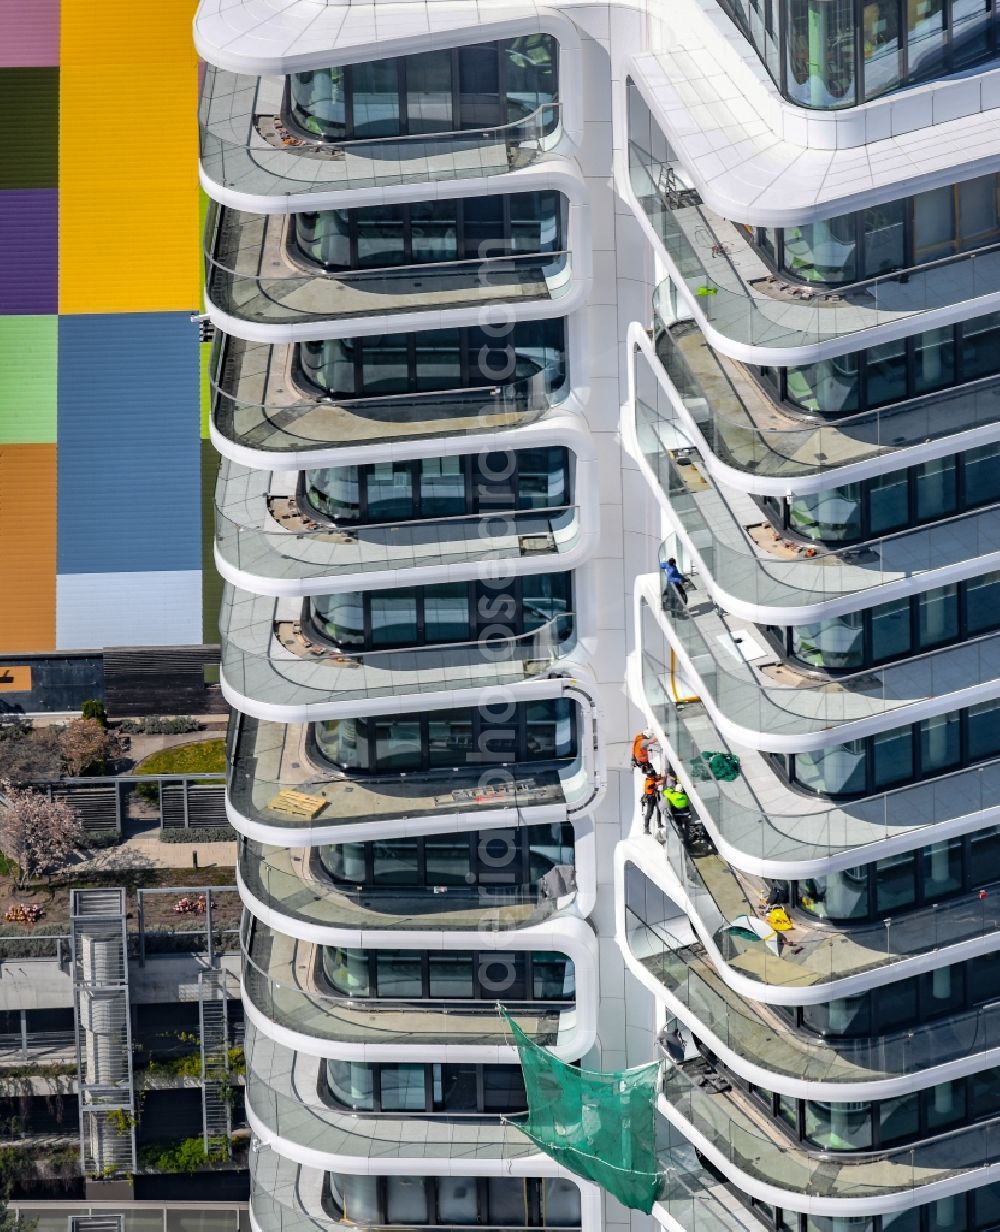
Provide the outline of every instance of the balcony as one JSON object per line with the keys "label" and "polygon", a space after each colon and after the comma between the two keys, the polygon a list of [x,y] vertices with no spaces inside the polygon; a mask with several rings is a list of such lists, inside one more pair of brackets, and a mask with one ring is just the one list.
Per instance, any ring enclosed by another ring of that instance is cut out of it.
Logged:
{"label": "balcony", "polygon": [[410,931],[423,929],[473,932],[523,928],[538,924],[572,905],[576,897],[576,877],[573,865],[558,865],[533,884],[484,883],[478,886],[433,885],[398,888],[379,886],[349,886],[333,881],[323,867],[316,848],[289,849],[243,841],[239,852],[239,877],[244,898],[250,897],[252,909],[263,909],[288,921],[290,931],[334,930],[355,932],[374,930]]}
{"label": "balcony", "polygon": [[[996,424],[1000,416],[1000,385],[995,378],[978,381],[953,392],[931,394],[875,410],[828,420],[811,418],[778,405],[743,365],[712,349],[694,322],[686,321],[657,329],[655,353],[674,390],[670,399],[664,394],[654,376],[640,383],[640,396],[669,423],[678,413],[670,403],[674,400],[689,423],[680,425],[683,433],[697,432],[705,448],[730,469],[755,478],[789,479],[826,473],[940,439],[951,438]],[[983,435],[977,432],[976,443],[982,443]]]}
{"label": "balcony", "polygon": [[331,1170],[345,1167],[342,1161],[364,1159],[374,1166],[379,1158],[445,1159],[458,1154],[465,1158],[489,1160],[536,1155],[538,1149],[515,1128],[496,1117],[360,1114],[331,1104],[322,1095],[324,1060],[280,1045],[248,1025],[246,1040],[247,1073],[246,1096],[248,1116],[255,1131],[265,1142],[295,1147],[328,1157]]}
{"label": "balcony", "polygon": [[415,583],[425,571],[434,571],[434,580],[459,580],[476,573],[483,561],[505,561],[515,572],[520,561],[534,572],[543,560],[548,571],[559,557],[575,559],[592,536],[582,526],[579,506],[507,511],[366,525],[317,523],[311,510],[303,508],[296,491],[297,473],[257,471],[223,460],[217,489],[216,547],[223,576],[263,593],[303,595],[333,589],[362,573],[369,582],[375,574],[393,575],[399,570],[413,570]]}
{"label": "balcony", "polygon": [[252,208],[254,199],[285,200],[293,195],[308,199],[385,186],[474,179],[505,174],[533,164],[557,145],[561,135],[559,103],[546,104],[520,120],[501,127],[416,136],[331,143],[290,132],[281,119],[285,78],[236,74],[207,65],[200,109],[200,151],[202,174],[211,192],[239,198]]}
{"label": "balcony", "polygon": [[670,764],[683,770],[694,758],[715,750],[732,750],[740,756],[741,774],[733,782],[688,779],[692,798],[708,823],[725,859],[758,875],[781,879],[819,876],[886,855],[885,844],[897,840],[892,849],[916,847],[934,838],[934,828],[950,823],[949,833],[965,833],[1000,819],[1000,761],[987,762],[883,794],[832,806],[784,785],[759,752],[726,741],[700,702],[676,706],[670,687],[671,670],[653,648],[642,647],[641,679],[633,682],[643,704],[671,748]]}
{"label": "balcony", "polygon": [[[322,947],[271,930],[256,920],[244,918],[243,995],[260,1017],[299,1040],[312,1042],[326,1054],[361,1059],[363,1046],[365,1059],[408,1060],[426,1052],[425,1060],[441,1059],[435,1049],[444,1046],[492,1049],[482,1060],[501,1060],[495,1049],[512,1047],[506,1025],[497,1012],[497,1000],[435,999],[348,996],[332,991],[321,974]],[[572,1051],[577,1033],[576,1002],[531,1000],[504,1002],[531,1038],[540,1045],[560,1048],[561,1054]],[[545,944],[558,944],[558,938],[546,933]],[[505,952],[497,956],[504,961],[510,956]]]}
{"label": "balcony", "polygon": [[1000,1005],[994,1003],[895,1033],[874,1037],[835,1039],[798,1031],[764,1004],[739,995],[719,976],[701,945],[684,944],[672,934],[670,922],[657,919],[655,910],[625,908],[625,938],[631,958],[668,992],[671,1008],[714,1051],[721,1047],[745,1062],[798,1083],[831,1084],[818,1086],[814,1098],[834,1100],[845,1097],[831,1087],[849,1084],[854,1090],[868,1083],[872,1092],[858,1091],[857,1097],[867,1099],[904,1089],[898,1080],[904,1079],[906,1091],[928,1084],[916,1075],[1000,1047]]}
{"label": "balcony", "polygon": [[699,452],[687,446],[672,427],[651,408],[637,400],[635,423],[639,448],[659,487],[661,495],[705,571],[713,598],[748,619],[761,624],[799,623],[811,616],[830,616],[873,605],[897,596],[903,588],[897,584],[926,573],[929,587],[936,572],[948,568],[950,581],[978,574],[1000,564],[1000,506],[989,506],[858,545],[833,550],[785,540],[764,517],[761,509],[747,494],[716,483]]}
{"label": "balcony", "polygon": [[294,376],[294,348],[225,337],[218,340],[212,363],[214,437],[222,455],[252,465],[317,466],[327,455],[332,465],[340,464],[337,455],[349,449],[432,438],[483,435],[533,424],[566,396],[559,372],[520,358],[513,379],[505,384],[483,384],[476,387],[364,397],[324,396],[299,385]]}
{"label": "balcony", "polygon": [[570,658],[577,648],[575,613],[559,613],[532,632],[500,639],[441,643],[397,649],[346,651],[323,639],[303,616],[301,601],[255,595],[226,586],[219,620],[222,645],[221,681],[224,693],[244,712],[264,711],[266,717],[290,723],[366,714],[397,713],[406,696],[422,697],[428,706],[462,704],[454,695],[463,690],[501,687],[520,700],[524,686],[572,672]]}
{"label": "balcony", "polygon": [[[982,701],[989,683],[1000,679],[1000,634],[987,635],[922,653],[894,664],[847,673],[826,681],[783,661],[756,625],[721,613],[702,593],[690,590],[688,607],[666,615],[667,595],[661,599],[659,576],[647,575],[637,580],[644,610],[650,612],[668,646],[680,648],[695,678],[688,681],[701,697],[709,696],[719,723],[733,729],[734,738],[770,752],[801,751],[832,743],[828,733],[836,730],[839,743],[878,730],[901,726],[911,721],[909,708],[921,704],[920,717],[956,710],[969,703],[971,691],[976,690],[975,701]],[[643,628],[653,635],[648,619]]]}
{"label": "balcony", "polygon": [[[443,314],[450,310],[508,305],[511,309],[529,305],[535,317],[564,310],[558,304],[568,293],[571,282],[571,255],[565,251],[323,273],[312,264],[295,258],[289,232],[291,216],[248,214],[222,207],[206,258],[206,296],[210,315],[214,311],[238,322],[281,327],[279,337],[314,337],[326,322],[391,316],[393,329],[417,328],[431,312],[435,326],[448,323]],[[401,315],[413,321],[395,319]]]}
{"label": "balcony", "polygon": [[349,775],[314,757],[308,725],[289,726],[242,717],[236,733],[229,793],[230,817],[236,829],[261,842],[341,842],[398,837],[413,832],[415,822],[424,822],[426,832],[453,831],[463,816],[469,821],[460,828],[482,828],[516,824],[527,809],[529,823],[558,822],[586,807],[597,791],[593,776],[579,757],[567,762],[494,764],[488,767],[444,767],[431,773]]}
{"label": "balcony", "polygon": [[[909,1204],[930,1201],[939,1194],[991,1182],[995,1176],[986,1170],[1000,1163],[1000,1121],[991,1121],[970,1125],[911,1146],[846,1159],[804,1149],[776,1124],[763,1121],[759,1110],[734,1091],[718,1093],[698,1085],[698,1074],[670,1064],[664,1070],[660,1109],[683,1134],[693,1131],[710,1145],[709,1159],[720,1158],[723,1170],[740,1188],[753,1194],[761,1193],[788,1208],[806,1208],[813,1214],[849,1215],[853,1209],[856,1214],[871,1214],[871,1200],[906,1196]],[[882,1210],[896,1210],[900,1204],[887,1201]]]}
{"label": "balcony", "polygon": [[[660,242],[690,309],[710,334],[746,361],[765,363],[805,362],[842,351],[845,338],[856,346],[869,344],[853,336],[882,327],[888,338],[990,311],[1000,300],[1000,248],[985,248],[852,284],[836,291],[814,290],[772,274],[738,226],[719,217],[703,205],[696,191],[680,186],[673,167],[629,143],[631,188],[649,225]],[[788,358],[803,348],[812,348],[806,360]]]}

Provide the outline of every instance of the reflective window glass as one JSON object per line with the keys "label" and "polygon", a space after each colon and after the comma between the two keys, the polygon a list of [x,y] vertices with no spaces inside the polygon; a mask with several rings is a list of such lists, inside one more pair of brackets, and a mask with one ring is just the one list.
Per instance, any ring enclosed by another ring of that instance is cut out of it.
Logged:
{"label": "reflective window glass", "polygon": [[478,1222],[480,1218],[477,1180],[473,1177],[452,1177],[442,1176],[436,1178],[437,1196],[437,1213],[438,1221],[443,1224],[472,1225]]}
{"label": "reflective window glass", "polygon": [[788,501],[789,524],[799,534],[811,539],[836,542],[860,538],[862,526],[862,484],[856,483],[808,495],[795,497]]}
{"label": "reflective window glass", "polygon": [[905,727],[875,734],[873,738],[874,758],[874,772],[873,787],[878,790],[912,778],[914,773],[912,732],[910,727]]}
{"label": "reflective window glass", "polygon": [[859,410],[859,353],[853,353],[839,356],[810,365],[788,368],[786,374],[787,398],[808,411],[830,415],[850,413]]}
{"label": "reflective window glass", "polygon": [[917,865],[915,852],[908,852],[879,861],[875,864],[875,908],[878,913],[898,910],[912,905],[916,900],[916,869]]}
{"label": "reflective window glass", "polygon": [[923,394],[953,384],[955,379],[954,327],[948,326],[921,333],[914,338],[914,393]]}
{"label": "reflective window glass", "polygon": [[820,794],[835,795],[860,793],[866,788],[866,762],[864,741],[857,741],[827,749],[795,754],[795,779],[805,787]]}
{"label": "reflective window glass", "polygon": [[449,49],[424,52],[406,57],[405,61],[406,87],[407,131],[411,134],[448,131],[454,128],[452,100],[452,55]]}
{"label": "reflective window glass", "polygon": [[922,593],[917,598],[918,626],[918,641],[920,649],[926,649],[955,639],[959,634],[958,586],[953,584]]}
{"label": "reflective window glass", "polygon": [[972,63],[986,55],[989,48],[989,22],[990,0],[952,0],[951,11],[951,50],[952,63],[956,67]]}
{"label": "reflective window glass", "polygon": [[527,1186],[528,1182],[521,1178],[511,1177],[490,1177],[487,1182],[488,1192],[488,1222],[502,1225],[525,1226],[529,1221],[529,1213],[526,1208]]}
{"label": "reflective window glass", "polygon": [[466,497],[464,468],[460,457],[424,458],[419,464],[420,508],[422,517],[459,515],[466,511]]}
{"label": "reflective window glass", "polygon": [[900,1097],[879,1101],[879,1144],[885,1146],[909,1140],[918,1136],[920,1125],[920,1100],[919,1093],[911,1093]]}
{"label": "reflective window glass", "polygon": [[960,1123],[965,1119],[966,1098],[965,1085],[962,1080],[941,1083],[922,1093],[925,1118],[928,1130],[939,1131]]}
{"label": "reflective window glass", "polygon": [[412,203],[409,208],[411,259],[414,263],[456,261],[459,257],[458,201],[444,200]]}
{"label": "reflective window glass", "polygon": [[390,1175],[385,1178],[386,1194],[386,1214],[388,1222],[406,1225],[423,1224],[430,1222],[430,1215],[424,1178],[418,1178]]}
{"label": "reflective window glass", "polygon": [[952,185],[917,194],[913,197],[914,259],[917,264],[935,260],[952,254],[956,248],[956,230],[954,212],[954,191]]}
{"label": "reflective window glass", "polygon": [[420,880],[418,843],[416,839],[392,839],[372,842],[373,880],[376,885],[397,886],[418,885]]}
{"label": "reflective window glass", "polygon": [[426,587],[423,600],[424,608],[424,639],[426,643],[469,640],[472,634],[469,585],[465,583],[447,583]]}
{"label": "reflective window glass", "polygon": [[411,590],[387,591],[373,591],[368,597],[371,625],[370,645],[375,646],[394,646],[412,644],[418,640],[417,609],[417,595]]}
{"label": "reflective window glass", "polygon": [[907,370],[906,341],[901,339],[868,348],[866,355],[867,391],[867,404],[872,407],[907,398]]}
{"label": "reflective window glass", "polygon": [[876,606],[871,613],[872,647],[872,659],[876,662],[901,656],[910,652],[912,637],[911,632],[910,599],[901,599]]}
{"label": "reflective window glass", "polygon": [[900,56],[898,0],[867,0],[862,7],[864,67],[864,90],[866,99],[872,99],[896,87],[900,80]]}
{"label": "reflective window glass", "polygon": [[786,0],[785,21],[787,52],[787,86],[789,97],[804,106],[818,108],[833,108],[853,105],[855,101],[854,62],[854,14],[852,0]]}
{"label": "reflective window glass", "polygon": [[[965,1003],[965,965],[960,963],[935,969],[919,977],[920,989],[921,1015],[925,1018],[934,1018],[953,1013],[963,1008]],[[927,882],[925,878],[925,899],[927,896]]]}
{"label": "reflective window glass", "polygon": [[923,721],[919,724],[919,732],[921,767],[922,775],[943,771],[959,764],[961,758],[960,719],[957,713],[937,716]]}
{"label": "reflective window glass", "polygon": [[[784,267],[792,274],[805,281],[836,284],[854,281],[857,275],[855,228],[855,216],[851,214],[784,229]],[[832,6],[827,3],[825,7],[829,11]]]}
{"label": "reflective window glass", "polygon": [[998,208],[997,178],[995,173],[960,182],[957,186],[959,230],[959,247],[966,251],[994,243],[1000,233],[1000,218]]}
{"label": "reflective window glass", "polygon": [[367,470],[368,518],[373,520],[392,519],[402,520],[413,516],[414,510],[411,464],[406,462],[372,464]]}
{"label": "reflective window glass", "polygon": [[908,525],[910,520],[909,513],[909,484],[907,472],[903,471],[875,477],[870,481],[869,492],[869,527],[872,535],[885,534]]}
{"label": "reflective window glass", "polygon": [[463,999],[471,999],[475,995],[473,971],[474,959],[472,953],[446,952],[440,954],[430,953],[429,958],[429,989],[431,997]]}
{"label": "reflective window glass", "polygon": [[386,1111],[398,1111],[417,1112],[424,1111],[427,1107],[425,1066],[421,1064],[383,1064],[380,1068],[381,1094],[381,1110]]}
{"label": "reflective window glass", "polygon": [[472,729],[472,713],[467,711],[444,712],[432,710],[428,717],[429,745],[429,762],[431,767],[444,766],[461,766],[471,759],[473,752]]}
{"label": "reflective window glass", "polygon": [[[433,1096],[435,1109],[446,1110],[452,1112],[472,1112],[478,1110],[478,1083],[477,1068],[472,1065],[451,1065],[433,1065]],[[489,1066],[484,1068],[485,1072],[494,1067]]]}
{"label": "reflective window glass", "polygon": [[913,1024],[916,1020],[918,1007],[916,979],[910,978],[872,990],[874,1009],[873,1031],[886,1032]]}
{"label": "reflective window glass", "polygon": [[962,889],[963,847],[963,839],[950,839],[931,844],[922,849],[923,894],[926,901],[931,901],[956,893]]}
{"label": "reflective window glass", "polygon": [[421,998],[423,994],[422,957],[419,952],[398,951],[394,952],[377,951],[376,956],[376,978],[377,995],[381,998]]}
{"label": "reflective window glass", "polygon": [[326,1061],[328,1085],[331,1093],[336,1100],[346,1107],[362,1111],[374,1109],[374,1072],[370,1064],[330,1059]]}
{"label": "reflective window glass", "polygon": [[970,507],[1000,501],[1000,443],[975,448],[963,454],[965,490],[965,506]]}
{"label": "reflective window glass", "polygon": [[424,841],[427,883],[431,885],[445,885],[466,886],[472,881],[469,850],[467,841],[457,841],[456,836],[427,836]]}
{"label": "reflective window glass", "polygon": [[945,31],[945,9],[944,0],[907,0],[907,41],[908,69],[910,78],[921,77],[939,71],[943,62]]}
{"label": "reflective window glass", "polygon": [[800,907],[819,918],[842,920],[866,918],[870,912],[869,897],[869,866],[860,866],[798,883],[798,902]]}
{"label": "reflective window glass", "polygon": [[355,138],[371,138],[399,135],[400,129],[399,60],[391,58],[351,66],[351,97],[353,122],[352,131]]}
{"label": "reflective window glass", "polygon": [[371,207],[356,211],[357,245],[357,261],[362,268],[406,264],[404,207],[396,205]]}
{"label": "reflective window glass", "polygon": [[996,312],[964,322],[961,327],[962,345],[962,371],[963,379],[970,380],[1000,372],[1000,312]]}
{"label": "reflective window glass", "polygon": [[372,719],[375,737],[375,754],[376,768],[380,771],[420,768],[422,762],[419,718],[387,718]]}
{"label": "reflective window glass", "polygon": [[980,633],[997,627],[1000,623],[1000,572],[994,571],[968,580],[965,584],[966,610],[966,621],[969,634]]}
{"label": "reflective window glass", "polygon": [[792,655],[811,666],[837,670],[847,669],[862,666],[864,661],[864,614],[858,611],[811,625],[793,626],[791,630]]}
{"label": "reflective window glass", "polygon": [[992,701],[969,707],[967,711],[967,744],[969,760],[985,759],[1000,754],[1000,702]]}
{"label": "reflective window glass", "polygon": [[830,1150],[855,1150],[870,1149],[872,1142],[871,1103],[845,1104],[830,1104],[806,1099],[804,1110],[805,1125],[804,1130],[806,1140],[815,1145]]}
{"label": "reflective window glass", "polygon": [[859,273],[865,277],[871,277],[903,267],[906,263],[905,230],[906,203],[902,200],[870,207],[861,212],[863,232],[864,258],[864,267]]}
{"label": "reflective window glass", "polygon": [[913,468],[916,493],[916,511],[918,520],[929,520],[939,518],[955,511],[957,507],[957,460],[953,456],[933,460]]}

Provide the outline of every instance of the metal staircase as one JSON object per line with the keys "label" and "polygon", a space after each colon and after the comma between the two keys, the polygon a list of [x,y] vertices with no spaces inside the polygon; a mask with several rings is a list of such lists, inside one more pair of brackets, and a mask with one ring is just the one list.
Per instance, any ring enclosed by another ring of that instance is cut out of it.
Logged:
{"label": "metal staircase", "polygon": [[206,1154],[223,1139],[227,1154],[231,1154],[232,1118],[227,1007],[227,972],[214,970],[200,972],[198,982],[203,1124],[204,1141]]}
{"label": "metal staircase", "polygon": [[124,889],[71,890],[70,905],[70,932],[74,1006],[74,1023],[79,1089],[80,1161],[83,1174],[107,1175],[133,1171],[137,1163],[133,1109],[134,1103],[126,925],[126,898]]}

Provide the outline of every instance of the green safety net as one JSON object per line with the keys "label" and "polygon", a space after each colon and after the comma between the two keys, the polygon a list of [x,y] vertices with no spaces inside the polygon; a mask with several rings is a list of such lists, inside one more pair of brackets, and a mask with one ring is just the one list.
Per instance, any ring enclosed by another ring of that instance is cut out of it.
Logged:
{"label": "green safety net", "polygon": [[691,760],[691,771],[694,778],[704,780],[712,778],[722,781],[734,781],[740,774],[740,760],[736,755],[727,753],[707,751],[696,755]]}
{"label": "green safety net", "polygon": [[563,1062],[528,1038],[506,1011],[501,1011],[518,1049],[528,1103],[527,1121],[511,1121],[546,1154],[571,1172],[598,1184],[627,1207],[650,1213],[658,1195],[661,1181],[654,1147],[655,1129],[655,1104],[659,1066],[657,1062],[626,1070],[605,1072],[586,1070]]}

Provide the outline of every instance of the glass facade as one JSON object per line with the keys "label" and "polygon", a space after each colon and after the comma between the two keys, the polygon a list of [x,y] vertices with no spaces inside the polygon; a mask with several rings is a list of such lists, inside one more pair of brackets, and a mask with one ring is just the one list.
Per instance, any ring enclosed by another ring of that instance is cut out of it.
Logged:
{"label": "glass facade", "polygon": [[814,668],[831,671],[851,671],[889,662],[1000,629],[1000,572],[994,571],[959,583],[955,583],[809,625],[773,629],[786,656]]}
{"label": "glass facade", "polygon": [[784,273],[802,281],[830,286],[849,284],[996,244],[1000,239],[1000,179],[994,173],[909,197],[796,227],[772,230],[760,228],[751,229],[760,250]]}
{"label": "glass facade", "polygon": [[292,214],[290,220],[290,241],[299,255],[327,269],[361,269],[557,252],[562,248],[564,201],[558,193],[550,191],[499,196],[487,196]]}
{"label": "glass facade", "polygon": [[537,33],[501,41],[428,51],[414,55],[295,73],[288,78],[286,105],[287,118],[306,134],[328,141],[364,140],[494,128],[516,123],[542,109],[542,131],[552,131],[557,124],[558,45],[551,35]]}
{"label": "glass facade", "polygon": [[535,631],[557,617],[566,616],[553,631],[563,640],[572,633],[571,606],[572,573],[534,575],[526,578],[502,578],[484,582],[462,582],[317,596],[306,601],[311,627],[341,648],[370,650],[398,647],[507,639]]}
{"label": "glass facade", "polygon": [[759,376],[771,396],[802,411],[833,417],[844,416],[896,403],[1000,373],[1000,313],[991,313],[951,326],[940,327],[888,343],[798,367],[756,369]]}
{"label": "glass facade", "polygon": [[1000,1069],[992,1068],[971,1076],[942,1083],[930,1088],[881,1101],[837,1103],[798,1099],[750,1086],[751,1093],[776,1121],[788,1128],[799,1141],[818,1150],[838,1152],[865,1152],[893,1147],[940,1134],[977,1120],[988,1120],[1000,1114]]}
{"label": "glass facade", "polygon": [[566,1178],[544,1178],[439,1176],[419,1177],[327,1174],[323,1205],[339,1221],[363,1227],[401,1225],[408,1228],[425,1225],[441,1225],[527,1228],[531,1227],[578,1228],[581,1222],[580,1190]]}
{"label": "glass facade", "polygon": [[821,919],[857,922],[876,920],[905,911],[930,906],[1000,880],[1000,826],[991,826],[967,836],[947,839],[872,863],[811,879],[793,883],[794,902],[804,911]]}
{"label": "glass facade", "polygon": [[359,522],[363,524],[503,512],[507,510],[554,509],[568,505],[572,499],[570,452],[561,446],[379,463],[306,471],[300,485],[311,509],[339,523]]}
{"label": "glass facade", "polygon": [[575,966],[566,956],[554,952],[492,951],[478,953],[466,951],[370,950],[323,946],[321,961],[322,971],[330,989],[346,997],[377,1000],[478,1001],[492,1013],[498,1000],[517,1003],[546,1002],[572,1002],[575,995]]}
{"label": "glass facade", "polygon": [[499,767],[513,763],[548,763],[571,760],[576,754],[576,706],[566,698],[559,698],[527,703],[484,705],[479,707],[366,718],[323,721],[312,726],[319,754],[343,770],[357,773],[411,771],[488,767],[495,775]]}
{"label": "glass facade", "polygon": [[1000,501],[1000,445],[995,443],[907,468],[806,496],[783,498],[779,510],[780,526],[806,540],[825,543],[844,543],[874,538],[952,516],[961,512]]}
{"label": "glass facade", "polygon": [[995,0],[720,0],[721,7],[736,21],[758,53],[773,81],[788,100],[808,109],[840,109],[866,102],[913,83],[983,62],[996,54],[1000,16]]}
{"label": "glass facade", "polygon": [[405,889],[438,886],[486,890],[502,901],[503,893],[528,890],[556,867],[574,865],[574,835],[571,823],[410,837],[319,847],[319,860],[335,882],[355,888]]}
{"label": "glass facade", "polygon": [[989,701],[826,749],[783,756],[770,755],[773,761],[787,769],[790,780],[805,790],[831,798],[849,798],[891,789],[913,781],[934,777],[1000,755],[1000,701]]}
{"label": "glass facade", "polygon": [[429,330],[411,334],[394,334],[303,342],[296,345],[298,374],[307,384],[335,396],[356,398],[481,388],[538,381],[547,393],[560,388],[565,380],[565,332],[562,320],[518,322],[502,332],[477,328]]}
{"label": "glass facade", "polygon": [[497,1115],[524,1111],[527,1105],[520,1067],[515,1065],[435,1064],[407,1063],[367,1063],[329,1059],[326,1063],[326,1095],[335,1105],[359,1112],[460,1115]]}

